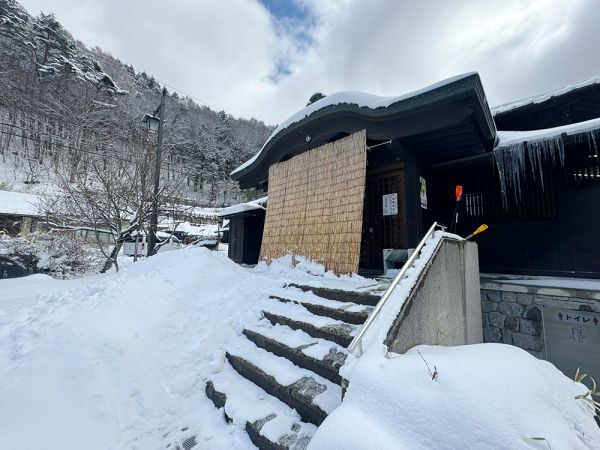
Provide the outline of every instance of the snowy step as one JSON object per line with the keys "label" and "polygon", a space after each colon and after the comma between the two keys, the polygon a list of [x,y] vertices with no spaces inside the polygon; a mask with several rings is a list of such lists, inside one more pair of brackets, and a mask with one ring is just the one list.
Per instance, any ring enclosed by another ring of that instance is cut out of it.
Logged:
{"label": "snowy step", "polygon": [[[356,311],[349,310],[342,307],[335,307],[327,306],[321,303],[305,299],[296,299],[275,295],[271,295],[270,298],[276,300],[286,303],[295,303],[301,305],[310,312],[317,315],[333,318],[347,323],[360,325],[365,322],[368,317],[370,310],[363,306],[362,308]],[[342,303],[343,306],[357,305],[350,303]],[[337,302],[329,301],[333,303],[339,303]]]}
{"label": "snowy step", "polygon": [[226,353],[227,360],[238,373],[297,411],[305,422],[320,425],[330,412],[338,406],[341,401],[341,387],[322,377],[308,370],[298,367],[288,360],[270,353],[247,340],[246,342],[231,352]]}
{"label": "snowy step", "polygon": [[269,328],[265,327],[257,327],[243,330],[243,334],[258,346],[278,356],[286,358],[296,365],[316,373],[334,383],[341,385],[341,378],[339,374],[339,369],[345,362],[348,353],[342,347],[332,342],[315,338],[299,330],[294,330],[286,326],[277,325]]}
{"label": "snowy step", "polygon": [[273,324],[286,325],[291,328],[297,330],[301,330],[314,337],[328,340],[336,343],[344,347],[348,347],[359,327],[358,325],[349,324],[329,317],[325,317],[313,314],[300,305],[288,303],[273,302],[263,309],[263,316]]}
{"label": "snowy step", "polygon": [[354,303],[349,301],[331,300],[316,295],[310,291],[304,291],[300,289],[291,287],[284,287],[271,291],[272,295],[306,303],[314,304],[324,306],[333,309],[340,309],[351,312],[369,312],[373,310],[373,307],[368,305]]}
{"label": "snowy step", "polygon": [[344,302],[350,302],[364,305],[375,306],[381,297],[381,292],[374,293],[368,292],[361,292],[310,286],[308,285],[303,285],[292,283],[288,283],[287,287],[297,288],[305,292],[311,292],[318,296],[326,299]]}
{"label": "snowy step", "polygon": [[250,381],[238,374],[229,363],[225,362],[222,371],[215,376],[212,380],[207,382],[205,390],[208,398],[212,400],[217,408],[223,408],[226,420],[245,430],[254,444],[261,449],[278,450],[288,449],[299,450],[305,449],[316,429],[316,425],[303,422],[297,412],[276,398],[270,395]]}
{"label": "snowy step", "polygon": [[274,325],[285,325],[295,330],[301,330],[314,337],[329,340],[347,348],[352,341],[353,337],[347,330],[340,328],[319,327],[305,321],[292,319],[288,317],[263,310],[263,316]]}

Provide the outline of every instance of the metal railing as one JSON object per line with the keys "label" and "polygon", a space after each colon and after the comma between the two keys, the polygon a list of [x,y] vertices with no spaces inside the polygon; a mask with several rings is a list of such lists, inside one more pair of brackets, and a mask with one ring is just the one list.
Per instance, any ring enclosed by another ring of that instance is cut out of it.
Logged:
{"label": "metal railing", "polygon": [[427,240],[433,235],[437,228],[444,230],[447,228],[437,222],[434,222],[408,259],[393,280],[379,301],[350,344],[348,350],[358,356],[359,356],[363,353],[362,340],[366,332],[371,326],[391,294],[403,278],[406,272],[413,264],[418,257]]}

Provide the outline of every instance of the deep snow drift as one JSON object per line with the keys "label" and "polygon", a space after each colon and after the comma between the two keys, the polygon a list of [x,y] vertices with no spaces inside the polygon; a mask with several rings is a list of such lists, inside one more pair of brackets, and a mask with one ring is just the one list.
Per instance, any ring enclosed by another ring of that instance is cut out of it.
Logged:
{"label": "deep snow drift", "polygon": [[[309,449],[394,449],[398,450],[511,449],[594,450],[600,448],[600,430],[592,417],[591,410],[584,401],[574,399],[586,389],[566,377],[548,362],[539,360],[517,347],[501,344],[479,344],[453,347],[419,346],[402,355],[382,353],[381,348],[364,354],[355,363],[343,368],[342,373],[350,382],[344,401],[320,427],[309,445]],[[433,371],[437,371],[436,380],[431,379]]]}
{"label": "deep snow drift", "polygon": [[[269,292],[290,281],[331,286],[364,288],[374,283],[359,277],[337,277],[304,260],[292,270],[287,259],[249,269],[235,265],[225,255],[203,249],[185,249],[159,255],[131,265],[119,272],[68,281],[57,281],[41,275],[0,282],[0,449],[163,449],[195,434],[199,449],[244,449],[253,447],[245,433],[235,425],[228,425],[204,394],[204,382],[223,367],[225,349],[235,345],[243,328],[259,325],[261,308],[266,304]],[[553,448],[584,448],[581,433],[600,449],[599,431],[591,426],[593,419],[573,397],[584,388],[563,376],[554,367],[506,345],[487,345],[449,348],[420,348],[425,358],[439,370],[439,379],[433,382],[414,349],[405,356],[387,360],[379,345],[376,353],[367,352],[347,368],[350,385],[346,400],[325,422],[313,441],[312,448],[385,448],[389,444],[402,448],[458,446],[462,448],[509,447],[514,443],[531,448],[544,448],[544,442],[527,440],[535,435],[547,438]]]}
{"label": "deep snow drift", "polygon": [[305,263],[292,271],[284,260],[269,268],[264,264],[254,269],[242,268],[217,252],[194,248],[165,253],[129,266],[119,272],[68,281],[58,281],[42,275],[0,281],[0,436],[0,449],[164,449],[166,445],[196,434],[199,448],[216,449],[254,448],[245,433],[224,423],[223,416],[205,396],[204,385],[207,378],[223,366],[225,349],[241,334],[243,327],[258,323],[262,302],[267,302],[268,292],[291,280],[316,283],[327,278],[329,285],[339,283],[358,287],[373,282],[357,277],[337,278],[330,274],[310,275],[308,271],[320,271],[318,266]]}

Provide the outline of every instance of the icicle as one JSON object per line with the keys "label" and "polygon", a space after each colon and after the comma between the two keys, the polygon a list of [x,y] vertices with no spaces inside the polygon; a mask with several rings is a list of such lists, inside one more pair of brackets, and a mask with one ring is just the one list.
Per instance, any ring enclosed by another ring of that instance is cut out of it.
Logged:
{"label": "icicle", "polygon": [[512,189],[517,205],[520,201],[522,192],[522,181],[526,176],[526,160],[529,160],[534,180],[539,179],[543,190],[545,190],[543,169],[546,162],[550,161],[555,168],[558,160],[561,166],[564,166],[564,146],[562,138],[559,136],[554,138],[542,141],[532,142],[521,142],[494,149],[493,154],[499,174],[504,207],[508,208],[508,190]]}
{"label": "icicle", "polygon": [[598,152],[598,147],[596,139],[597,135],[600,135],[600,131],[598,130],[593,130],[586,133],[588,134],[587,139],[588,137],[588,147],[590,151],[590,158],[594,158],[598,161],[600,162],[600,156]]}
{"label": "icicle", "polygon": [[[543,190],[545,189],[543,172],[544,166],[548,161],[555,167],[565,165],[565,151],[563,137],[560,135],[540,141],[526,142],[526,141],[498,147],[492,151],[499,176],[504,208],[508,208],[508,190],[511,189],[514,195],[516,204],[520,203],[522,190],[521,181],[526,175],[526,160],[529,160],[534,181],[538,176]],[[582,143],[586,141],[590,150],[590,155],[595,157],[599,160],[597,137],[600,137],[600,130],[588,130],[569,136],[577,143]]]}

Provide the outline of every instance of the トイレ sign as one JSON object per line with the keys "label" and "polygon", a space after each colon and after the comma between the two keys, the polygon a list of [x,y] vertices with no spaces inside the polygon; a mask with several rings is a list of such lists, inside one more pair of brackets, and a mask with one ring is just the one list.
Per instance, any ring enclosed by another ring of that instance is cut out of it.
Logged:
{"label": "\u30c8\u30a4\u30ec sign", "polygon": [[597,354],[600,344],[600,313],[595,312],[579,311],[557,308],[543,307],[543,316],[544,334],[546,349],[546,359],[554,364],[569,377],[573,378],[578,367],[583,373],[587,373],[596,379],[600,379],[600,359],[591,356]]}
{"label": "\u30c8\u30a4\u30ec sign", "polygon": [[396,192],[392,194],[386,194],[382,196],[383,202],[383,216],[387,216],[394,215],[398,214],[398,197]]}

